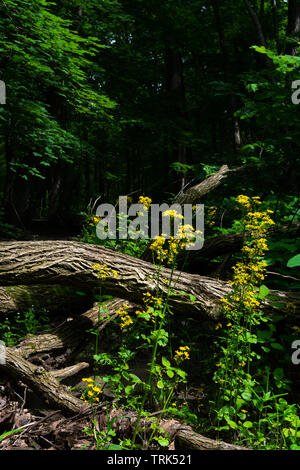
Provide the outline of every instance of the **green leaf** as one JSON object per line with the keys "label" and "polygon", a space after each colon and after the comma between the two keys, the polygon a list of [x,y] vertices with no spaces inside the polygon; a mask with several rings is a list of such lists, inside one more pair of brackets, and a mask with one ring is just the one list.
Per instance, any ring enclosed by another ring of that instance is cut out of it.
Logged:
{"label": "green leaf", "polygon": [[248,429],[253,427],[253,423],[250,421],[246,421],[243,423],[243,427],[244,427]]}
{"label": "green leaf", "polygon": [[278,343],[271,343],[271,347],[274,349],[282,351],[284,351],[284,349],[282,345]]}
{"label": "green leaf", "polygon": [[161,360],[163,366],[167,368],[169,368],[171,364],[170,363],[163,355],[162,360],[162,362]]}
{"label": "green leaf", "polygon": [[170,441],[168,439],[161,436],[157,437],[156,439],[160,446],[165,447],[169,445]]}
{"label": "green leaf", "polygon": [[237,423],[233,422],[235,421],[230,420],[229,419],[228,424],[232,429],[237,429],[238,427]]}
{"label": "green leaf", "polygon": [[247,391],[245,392],[243,392],[242,395],[241,395],[244,400],[248,401],[250,400],[252,396],[251,392]]}
{"label": "green leaf", "polygon": [[288,261],[287,266],[287,267],[291,268],[300,266],[300,254],[297,254],[297,255],[293,257]]}
{"label": "green leaf", "polygon": [[262,285],[259,290],[258,298],[262,300],[267,297],[270,291],[267,286],[263,285]]}
{"label": "green leaf", "polygon": [[164,382],[161,380],[160,379],[157,383],[157,387],[160,389],[163,389],[164,387]]}

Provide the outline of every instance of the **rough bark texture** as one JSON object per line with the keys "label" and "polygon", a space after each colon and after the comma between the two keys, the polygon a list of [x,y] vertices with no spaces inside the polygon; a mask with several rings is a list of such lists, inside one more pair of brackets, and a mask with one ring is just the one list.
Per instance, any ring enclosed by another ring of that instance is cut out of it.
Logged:
{"label": "rough bark texture", "polygon": [[[189,265],[195,265],[205,259],[214,259],[220,256],[240,251],[247,236],[247,232],[243,233],[231,233],[226,235],[222,235],[205,240],[202,249],[191,254]],[[300,224],[298,221],[297,223],[287,224],[279,226],[272,226],[267,231],[267,235],[268,237],[280,234],[289,237],[297,237],[300,233]]]}
{"label": "rough bark texture", "polygon": [[[106,264],[108,268],[115,269],[118,274],[117,278],[109,277],[102,281],[104,290],[109,294],[131,301],[139,303],[143,303],[143,293],[148,292],[156,293],[157,283],[157,268],[150,263],[97,246],[90,245],[74,242],[12,242],[0,244],[0,283],[5,285],[20,284],[40,284],[61,283],[76,286],[99,286],[99,281],[91,266],[98,263],[102,265]],[[169,299],[169,304],[175,313],[201,316],[216,319],[220,317],[221,311],[220,298],[224,297],[230,290],[230,286],[226,283],[212,278],[174,271],[173,275],[172,294]],[[295,293],[288,293],[272,291],[272,295],[276,295],[283,305],[288,302],[293,302],[296,306],[296,311],[299,310],[299,295]],[[161,269],[161,279],[169,279],[171,274],[170,269]],[[161,282],[160,287],[160,294],[164,296],[167,292],[167,283]],[[264,304],[270,306],[269,300]]]}
{"label": "rough bark texture", "polygon": [[89,299],[89,293],[85,296],[76,295],[76,292],[70,287],[64,287],[59,285],[47,286],[24,286],[0,287],[0,314],[5,315],[12,314],[28,310],[33,305],[38,308],[45,308],[53,312],[68,308],[72,309],[72,311],[80,309],[88,308],[88,304],[92,302]]}
{"label": "rough bark texture", "polygon": [[[142,294],[148,291],[154,293],[157,285],[157,269],[150,263],[100,247],[73,242],[47,242],[13,242],[0,244],[0,283],[4,285],[27,284],[41,284],[60,283],[80,287],[84,286],[91,287],[99,285],[99,281],[90,266],[98,263],[102,265],[106,264],[109,268],[114,269],[118,272],[118,278],[108,277],[103,282],[103,287],[106,293],[131,301],[142,303],[143,298]],[[221,305],[217,300],[230,290],[227,285],[213,279],[183,273],[175,272],[173,276],[173,290],[177,292],[169,298],[174,312],[204,314],[217,319],[221,310]],[[168,269],[163,269],[160,274],[162,279],[169,279],[172,272]],[[167,291],[167,283],[162,282],[160,288],[165,295]],[[190,295],[194,296],[196,300],[191,300]]]}
{"label": "rough bark texture", "polygon": [[47,372],[44,368],[34,365],[22,357],[18,352],[13,349],[8,347],[6,350],[6,364],[1,366],[6,372],[13,376],[15,376],[25,384],[29,386],[45,403],[68,414],[77,413],[86,408],[86,405],[78,398],[74,397],[66,386],[59,384],[51,372]]}
{"label": "rough bark texture", "polygon": [[[102,304],[103,309],[99,319],[99,307],[97,303],[91,309],[70,321],[67,321],[60,326],[56,331],[39,335],[29,335],[17,345],[18,352],[24,357],[27,358],[31,355],[50,351],[69,348],[70,352],[84,342],[87,336],[90,337],[86,330],[99,328],[97,330],[102,331],[111,320],[116,317],[115,311],[123,305],[124,301],[120,299],[115,299]],[[131,304],[132,309],[135,304]]]}
{"label": "rough bark texture", "polygon": [[77,374],[81,371],[90,367],[90,364],[83,362],[67,367],[63,369],[51,371],[51,374],[58,380],[62,380],[66,378],[71,377]]}
{"label": "rough bark texture", "polygon": [[188,450],[186,449],[195,450],[252,450],[243,447],[226,443],[222,441],[219,441],[208,438],[196,433],[191,429],[187,428],[183,428],[178,431],[175,438],[175,449],[182,450]]}
{"label": "rough bark texture", "polygon": [[227,177],[228,173],[234,171],[238,170],[230,170],[227,165],[223,165],[220,170],[200,183],[190,188],[185,192],[180,194],[175,198],[174,202],[181,205],[186,204],[193,204],[200,200],[203,196],[217,188],[221,183],[223,179]]}
{"label": "rough bark texture", "polygon": [[[207,438],[194,432],[191,427],[174,419],[170,420],[170,419],[159,418],[159,412],[156,417],[159,421],[158,426],[169,434],[171,441],[175,440],[175,449],[182,450],[186,449],[205,450],[251,450],[246,448]],[[109,419],[114,422],[113,427],[117,434],[124,434],[124,430],[131,431],[131,435],[134,430],[137,416],[135,412],[116,409],[112,409],[109,413]],[[146,431],[142,434],[146,443],[147,439],[152,432],[150,427],[151,423],[150,419],[152,419],[152,423],[154,417],[148,419],[141,418],[140,427]],[[107,415],[103,413],[99,418],[102,427],[107,425]]]}

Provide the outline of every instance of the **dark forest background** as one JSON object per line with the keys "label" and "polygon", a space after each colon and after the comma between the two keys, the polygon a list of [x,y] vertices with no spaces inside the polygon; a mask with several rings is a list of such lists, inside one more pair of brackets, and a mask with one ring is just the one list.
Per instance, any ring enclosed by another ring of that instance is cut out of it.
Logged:
{"label": "dark forest background", "polygon": [[7,235],[12,224],[22,230],[28,229],[38,220],[57,227],[76,225],[76,217],[92,201],[101,196],[101,202],[115,202],[119,194],[148,195],[156,202],[168,201],[181,190],[213,173],[225,162],[232,168],[246,167],[230,178],[211,202],[219,204],[227,197],[243,193],[260,196],[284,207],[290,214],[296,211],[299,191],[300,108],[291,101],[293,80],[300,79],[298,48],[300,36],[300,2],[296,0],[225,1],[211,0],[98,0],[51,2],[44,0],[0,1],[0,77],[7,85],[7,104],[0,107],[0,166],[1,230]]}

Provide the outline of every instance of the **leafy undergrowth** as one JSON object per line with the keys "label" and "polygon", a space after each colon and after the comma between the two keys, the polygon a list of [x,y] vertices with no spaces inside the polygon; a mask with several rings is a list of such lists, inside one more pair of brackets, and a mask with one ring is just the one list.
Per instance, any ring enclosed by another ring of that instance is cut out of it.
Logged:
{"label": "leafy undergrowth", "polygon": [[[41,403],[38,407],[29,406],[27,393],[22,385],[18,393],[9,383],[2,384],[0,408],[0,433],[2,432],[1,448],[21,447],[59,449],[143,449],[172,448],[174,435],[178,421],[191,425],[194,430],[209,437],[258,449],[299,449],[300,426],[299,409],[299,379],[297,375],[297,362],[292,361],[292,347],[300,332],[295,315],[296,307],[272,297],[267,282],[268,259],[279,261],[278,252],[270,250],[266,232],[274,223],[271,209],[260,210],[261,198],[241,195],[235,200],[241,209],[242,218],[234,223],[247,233],[242,251],[236,257],[230,282],[232,288],[229,294],[222,299],[223,313],[217,324],[210,320],[202,321],[187,314],[184,319],[175,317],[169,304],[170,297],[176,294],[176,271],[178,254],[192,243],[196,234],[192,226],[181,226],[179,237],[172,236],[169,240],[162,234],[151,242],[150,248],[156,268],[156,289],[143,295],[143,304],[138,307],[125,302],[116,312],[116,316],[101,334],[97,328],[90,330],[91,338],[90,344],[75,357],[90,363],[90,369],[85,375],[68,383],[77,397],[90,406],[90,413],[67,418],[50,410],[42,411]],[[117,279],[120,274],[106,265],[98,264],[90,267],[99,282],[98,309],[99,321],[108,313],[101,282],[106,278]],[[17,322],[23,333],[36,333],[43,328],[43,319],[37,321],[32,310]],[[278,314],[272,316],[260,307],[265,298],[277,307]],[[2,330],[6,340],[15,341],[16,331],[4,323]],[[298,266],[298,254],[285,265],[287,269]],[[161,269],[165,265],[170,268],[170,278],[164,280]],[[208,223],[212,228],[216,210],[210,208]],[[149,209],[151,202],[150,198],[141,198],[145,211]],[[144,240],[141,247],[137,246],[132,254],[140,253],[145,244]],[[126,252],[132,248],[127,244],[117,248]],[[89,224],[93,229],[100,219],[96,217]],[[52,360],[51,369],[60,367],[60,361],[55,365]],[[173,210],[171,216],[175,219],[181,217]],[[47,362],[40,357],[43,366],[47,367]]]}

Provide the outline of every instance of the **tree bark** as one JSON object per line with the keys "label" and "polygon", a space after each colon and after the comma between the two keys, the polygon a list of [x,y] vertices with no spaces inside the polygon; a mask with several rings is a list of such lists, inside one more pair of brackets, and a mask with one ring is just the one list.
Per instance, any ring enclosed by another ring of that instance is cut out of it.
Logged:
{"label": "tree bark", "polygon": [[[183,164],[187,163],[186,158],[187,152],[186,145],[184,141],[184,133],[188,126],[188,118],[186,110],[186,103],[184,83],[182,57],[178,51],[168,44],[166,44],[165,51],[166,84],[167,92],[169,96],[169,113],[173,123],[173,130],[171,138],[174,146],[172,162],[179,162]],[[185,185],[185,173],[184,169],[181,173],[181,191]]]}
{"label": "tree bark", "polygon": [[[106,327],[109,322],[117,316],[116,310],[124,304],[124,300],[118,299],[101,304],[102,310],[99,315],[99,305],[96,303],[91,309],[70,321],[65,322],[56,330],[50,333],[46,333],[38,335],[29,335],[16,346],[18,352],[26,359],[33,354],[37,354],[55,350],[67,349],[71,352],[80,345],[85,343],[85,340],[90,336],[86,330],[97,329],[101,331]],[[134,304],[130,304],[131,308],[138,307]]]}
{"label": "tree bark", "polygon": [[211,439],[194,432],[191,428],[181,428],[177,433],[175,439],[175,449],[182,450],[187,450],[185,449],[194,450],[251,450],[251,449],[235,445],[229,444],[224,442]]}
{"label": "tree bark", "polygon": [[[215,237],[205,240],[202,249],[194,253],[189,263],[191,267],[196,266],[203,262],[203,260],[211,260],[223,255],[240,251],[247,236],[247,232],[243,233],[232,233]],[[287,237],[295,237],[299,236],[300,230],[300,223],[285,224],[280,226],[272,226],[267,231],[267,237],[282,234]]]}
{"label": "tree bark", "polygon": [[190,188],[186,191],[184,193],[182,192],[175,198],[174,202],[181,205],[188,204],[193,204],[199,201],[201,198],[215,189],[222,183],[222,180],[228,176],[228,173],[238,171],[244,167],[232,170],[231,171],[227,165],[223,165],[217,172],[203,181],[196,185]]}
{"label": "tree bark", "polygon": [[89,299],[89,293],[83,296],[77,295],[71,287],[65,287],[57,285],[49,286],[46,285],[42,286],[24,286],[0,287],[0,315],[9,315],[28,310],[32,306],[36,307],[37,309],[44,308],[52,312],[56,312],[68,308],[73,312],[83,308],[88,308],[88,306],[93,304]]}
{"label": "tree bark", "polygon": [[[106,264],[108,268],[117,271],[119,277],[108,277],[101,282],[106,293],[121,298],[141,304],[143,303],[143,294],[149,292],[155,295],[157,288],[157,267],[148,262],[101,247],[76,242],[56,241],[43,241],[39,242],[0,242],[0,283],[5,285],[22,284],[53,284],[61,283],[75,286],[96,287],[100,282],[91,266],[98,264]],[[220,300],[229,293],[230,287],[227,283],[207,277],[175,271],[172,278],[172,294],[169,298],[169,304],[174,313],[194,315],[200,318],[218,319],[221,315],[222,307]],[[299,294],[295,293],[272,291],[272,295],[278,296],[278,301],[284,305],[288,302],[293,302],[296,306],[296,311],[299,311]],[[170,280],[171,269],[163,268],[160,272],[160,279]],[[166,296],[168,288],[167,282],[160,282],[159,289],[159,295]],[[267,299],[263,305],[272,311],[280,309],[271,305]]]}
{"label": "tree bark", "polygon": [[288,19],[287,34],[291,39],[291,37],[295,40],[290,41],[287,48],[287,54],[294,56],[298,55],[298,51],[299,45],[297,44],[299,40],[300,26],[300,2],[297,0],[289,0],[288,5]]}
{"label": "tree bark", "polygon": [[25,359],[17,352],[13,349],[8,347],[6,349],[6,360],[5,365],[0,366],[2,368],[11,375],[16,377],[30,387],[47,404],[68,414],[72,414],[77,413],[86,408],[86,405],[79,399],[73,396],[66,386],[59,384],[52,372],[48,372],[42,367],[34,365]]}
{"label": "tree bark", "polygon": [[[219,37],[220,47],[222,53],[223,61],[223,66],[225,78],[228,84],[232,87],[233,83],[231,71],[230,57],[221,17],[220,13],[219,4],[219,0],[211,0],[212,5],[214,12],[217,29]],[[239,122],[238,118],[234,115],[237,109],[236,101],[236,97],[232,92],[229,96],[229,110],[231,115],[232,123],[234,149],[236,151],[240,148],[241,144],[241,138]]]}

